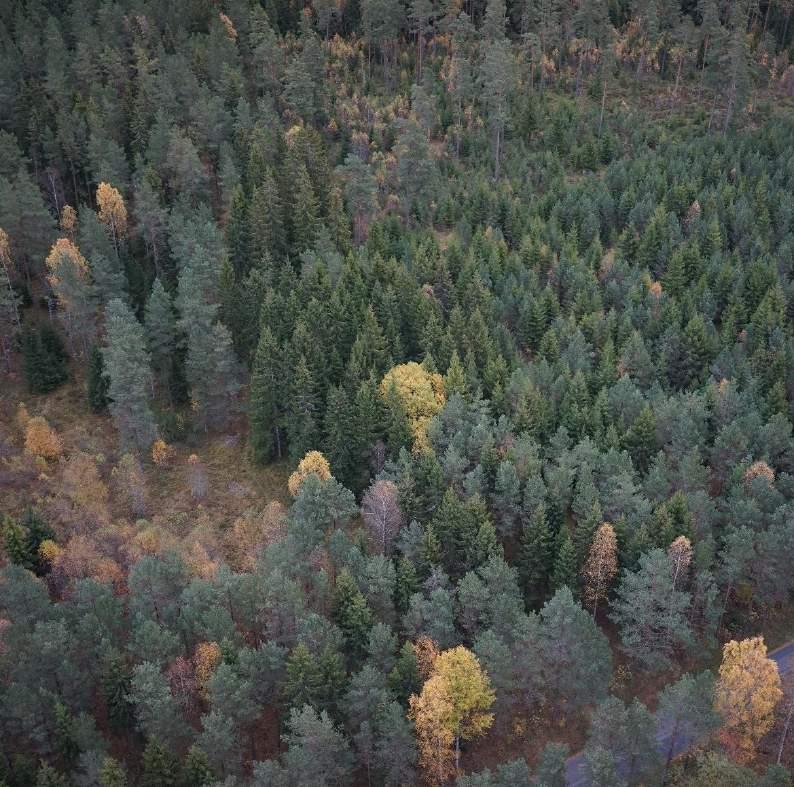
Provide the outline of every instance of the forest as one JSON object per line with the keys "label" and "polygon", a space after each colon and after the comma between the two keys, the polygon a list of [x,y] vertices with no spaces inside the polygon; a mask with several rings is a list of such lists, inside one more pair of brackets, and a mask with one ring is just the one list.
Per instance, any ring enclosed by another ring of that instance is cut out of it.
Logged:
{"label": "forest", "polygon": [[791,787],[794,768],[794,4],[791,0],[0,0],[0,787],[582,787]]}

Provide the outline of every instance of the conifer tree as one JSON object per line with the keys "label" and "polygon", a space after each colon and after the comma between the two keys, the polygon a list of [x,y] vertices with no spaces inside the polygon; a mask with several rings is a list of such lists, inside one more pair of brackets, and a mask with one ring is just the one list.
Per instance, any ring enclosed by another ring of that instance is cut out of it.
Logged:
{"label": "conifer tree", "polygon": [[573,593],[577,586],[577,563],[575,547],[568,531],[564,529],[561,536],[558,540],[558,547],[551,580],[552,587],[556,591],[566,585]]}
{"label": "conifer tree", "polygon": [[283,423],[284,417],[281,353],[277,343],[268,327],[264,327],[257,346],[251,378],[249,402],[250,410],[249,419],[250,431],[249,440],[253,457],[256,462],[263,463],[274,457],[281,458],[284,453]]}
{"label": "conifer tree", "polygon": [[652,409],[646,406],[623,437],[623,444],[631,456],[635,466],[639,472],[644,474],[648,470],[651,461],[656,452],[657,441],[656,436],[656,421]]}
{"label": "conifer tree", "polygon": [[171,299],[160,279],[156,278],[145,308],[145,323],[147,344],[151,357],[154,374],[160,388],[170,393],[176,349],[176,322]]}
{"label": "conifer tree", "polygon": [[141,787],[163,787],[163,785],[178,785],[180,769],[178,759],[153,737],[148,740],[141,759],[142,770],[140,781]]}
{"label": "conifer tree", "polygon": [[303,252],[313,247],[320,225],[320,206],[310,177],[305,164],[300,163],[293,174],[294,179],[291,185],[293,198],[289,213],[291,220],[291,250],[295,255],[299,255]]}
{"label": "conifer tree", "polygon": [[233,195],[226,230],[226,240],[229,256],[238,280],[242,280],[253,264],[252,253],[251,222],[249,202],[241,186],[238,186]]}
{"label": "conifer tree", "polygon": [[345,388],[340,386],[330,386],[323,422],[323,441],[324,451],[334,469],[335,475],[342,483],[355,491],[359,457],[356,454],[355,447],[357,435],[354,429],[354,413]]}
{"label": "conifer tree", "polygon": [[522,532],[520,562],[521,575],[527,599],[531,606],[538,606],[544,602],[548,593],[550,577],[555,564],[554,539],[548,525],[545,507],[541,502],[532,513]]}
{"label": "conifer tree", "polygon": [[10,362],[10,354],[16,338],[21,330],[21,323],[19,313],[19,298],[13,285],[11,276],[13,269],[9,239],[5,231],[0,228],[0,355],[4,358],[7,366]]}
{"label": "conifer tree", "polygon": [[370,630],[372,626],[372,613],[363,595],[357,586],[353,578],[347,570],[343,570],[336,579],[332,603],[332,614],[333,618],[345,637],[346,648],[353,664],[358,663],[365,654]]}
{"label": "conifer tree", "polygon": [[94,345],[89,356],[89,362],[87,376],[87,394],[89,406],[93,412],[99,413],[105,410],[108,404],[108,379],[104,371],[104,364],[101,350],[98,346]]}
{"label": "conifer tree", "polygon": [[25,378],[30,393],[47,393],[57,388],[68,379],[67,355],[63,344],[57,332],[48,324],[44,324],[40,329],[30,327],[23,332],[22,345]]}
{"label": "conifer tree", "polygon": [[236,396],[240,389],[231,334],[219,320],[207,331],[190,332],[188,336],[188,352],[185,365],[185,372],[190,385],[192,399],[197,409],[199,421],[205,429],[221,429],[225,428],[236,409]]}
{"label": "conifer tree", "polygon": [[287,407],[285,422],[288,439],[289,455],[292,460],[296,461],[310,451],[320,446],[319,409],[315,381],[304,356],[302,354],[298,359],[292,375],[290,398]]}
{"label": "conifer tree", "polygon": [[251,235],[251,246],[254,263],[258,263],[267,256],[279,261],[287,251],[287,242],[283,216],[283,207],[274,176],[269,168],[266,168],[261,182],[254,186],[251,197],[250,211]]}
{"label": "conifer tree", "polygon": [[149,401],[152,384],[152,375],[150,365],[150,356],[146,347],[144,330],[127,305],[119,299],[114,299],[108,304],[105,317],[106,333],[106,346],[102,349],[105,371],[109,381],[108,389],[109,407],[119,433],[122,444],[143,451],[147,450],[156,437],[156,428]]}

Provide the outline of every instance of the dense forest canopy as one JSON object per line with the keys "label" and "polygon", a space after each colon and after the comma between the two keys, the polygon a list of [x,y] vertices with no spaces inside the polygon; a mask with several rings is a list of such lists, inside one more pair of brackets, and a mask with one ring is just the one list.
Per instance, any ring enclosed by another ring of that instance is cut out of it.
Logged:
{"label": "dense forest canopy", "polygon": [[794,573],[794,1],[772,0],[0,0],[0,786],[5,787],[284,787],[295,785],[566,785],[574,773],[591,785],[790,785],[794,758],[792,657],[767,651],[793,636]]}

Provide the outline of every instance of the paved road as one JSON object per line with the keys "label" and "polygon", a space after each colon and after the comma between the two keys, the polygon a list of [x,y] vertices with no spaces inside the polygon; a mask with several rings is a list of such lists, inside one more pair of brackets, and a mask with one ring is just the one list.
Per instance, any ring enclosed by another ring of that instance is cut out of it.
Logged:
{"label": "paved road", "polygon": [[[579,752],[568,759],[566,767],[566,784],[570,787],[589,787],[590,781],[583,752]],[[794,671],[794,640],[768,654],[777,664],[781,676]],[[658,748],[665,760],[670,749],[672,730],[661,727],[657,733]],[[691,742],[688,738],[679,734],[674,747],[674,756],[681,754],[687,750]]]}

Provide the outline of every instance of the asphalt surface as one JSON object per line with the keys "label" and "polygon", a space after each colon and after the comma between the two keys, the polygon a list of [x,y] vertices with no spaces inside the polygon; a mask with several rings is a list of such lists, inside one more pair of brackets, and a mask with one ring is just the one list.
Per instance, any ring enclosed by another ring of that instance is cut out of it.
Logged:
{"label": "asphalt surface", "polygon": [[[586,760],[583,752],[579,752],[568,759],[566,766],[566,784],[570,787],[589,787],[591,782],[587,770]],[[794,671],[794,640],[767,654],[777,663],[780,676]],[[672,730],[661,724],[657,732],[657,746],[662,756],[666,761],[671,745]],[[673,756],[677,756],[685,752],[694,742],[684,734],[679,733],[673,748]]]}

